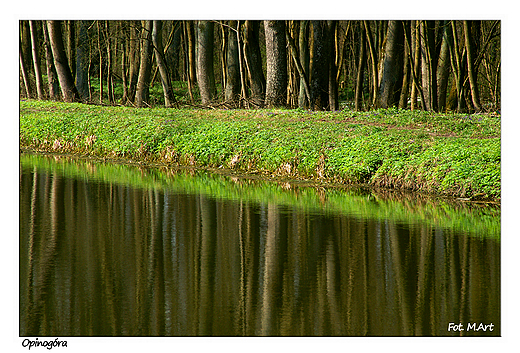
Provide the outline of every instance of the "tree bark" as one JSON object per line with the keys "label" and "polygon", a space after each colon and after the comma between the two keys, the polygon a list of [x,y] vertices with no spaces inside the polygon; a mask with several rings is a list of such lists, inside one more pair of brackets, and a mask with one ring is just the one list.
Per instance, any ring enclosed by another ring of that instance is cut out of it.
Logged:
{"label": "tree bark", "polygon": [[135,101],[136,107],[143,107],[149,104],[149,89],[151,74],[151,66],[152,52],[153,50],[151,40],[151,35],[153,28],[153,21],[147,20],[142,22],[142,32],[141,36],[142,48],[141,53],[139,74]]}
{"label": "tree bark", "polygon": [[239,55],[238,51],[239,47],[237,35],[237,20],[233,20],[229,22],[230,29],[226,27],[228,42],[226,50],[226,68],[225,101],[231,103],[234,107],[239,100],[241,86],[240,85],[240,70]]}
{"label": "tree bark", "polygon": [[383,108],[387,108],[398,105],[399,101],[400,93],[402,87],[403,71],[404,34],[402,21],[389,21],[383,64],[383,71],[379,90],[380,100],[380,106]]}
{"label": "tree bark", "polygon": [[438,106],[438,110],[442,112],[446,111],[446,105],[448,82],[450,71],[449,41],[449,37],[451,34],[451,28],[448,21],[443,21],[442,28],[442,38],[441,47],[439,55],[437,73],[437,90]]}
{"label": "tree bark", "polygon": [[301,108],[309,108],[310,92],[309,82],[310,78],[310,52],[308,43],[309,41],[310,21],[306,20],[300,22],[299,45],[299,57],[300,65],[302,69],[300,80],[299,98],[299,102],[298,106]]}
{"label": "tree bark", "polygon": [[336,63],[338,37],[337,29],[337,21],[333,20],[327,21],[328,31],[328,38],[327,42],[329,55],[329,77],[328,82],[329,110],[335,111],[339,109],[339,97],[337,77],[338,67]]}
{"label": "tree bark", "polygon": [[80,100],[79,94],[76,88],[68,63],[67,57],[64,48],[60,21],[47,21],[47,27],[55,65],[63,97],[66,102],[72,102]]}
{"label": "tree bark", "polygon": [[216,94],[214,71],[214,62],[213,58],[214,50],[214,24],[210,21],[198,21],[197,26],[198,43],[197,62],[197,80],[199,88],[202,104],[207,105],[211,103]]}
{"label": "tree bark", "polygon": [[316,21],[312,21],[313,33],[313,40],[312,55],[313,59],[311,71],[311,79],[310,88],[311,92],[310,101],[310,108],[313,110],[325,110],[329,109],[328,85],[330,60],[329,55],[328,34],[327,21]]}
{"label": "tree bark", "polygon": [[75,60],[76,44],[76,39],[75,22],[77,21],[68,20],[67,22],[66,20],[67,36],[67,55],[69,62],[69,66],[71,71],[72,77],[75,77],[75,69],[76,65]]}
{"label": "tree bark", "polygon": [[244,52],[251,92],[251,98],[254,104],[258,107],[262,107],[265,99],[266,80],[262,66],[262,60],[259,37],[260,33],[260,20],[247,20],[244,24]]}
{"label": "tree bark", "polygon": [[23,55],[21,40],[20,43],[19,52],[20,68],[22,75],[24,86],[26,93],[26,97],[30,99],[32,97],[29,80],[29,76],[26,65]]}
{"label": "tree bark", "polygon": [[171,86],[171,82],[164,58],[164,51],[162,43],[162,21],[156,20],[153,23],[153,30],[152,35],[155,52],[155,56],[161,77],[161,83],[162,85],[165,103],[165,107],[169,108],[173,106],[175,100]]}
{"label": "tree bark", "polygon": [[475,111],[477,112],[481,111],[480,98],[477,82],[477,74],[474,65],[474,54],[475,56],[474,47],[472,41],[470,29],[469,25],[469,21],[463,21],[464,34],[465,38],[465,45],[467,54],[467,58],[468,76],[470,85],[472,101]]}
{"label": "tree bark", "polygon": [[79,21],[78,44],[76,47],[76,84],[80,97],[82,101],[86,101],[89,99],[88,72],[89,62],[88,21],[81,20],[83,21]]}
{"label": "tree bark", "polygon": [[48,84],[49,98],[52,100],[59,100],[59,87],[58,80],[51,47],[48,32],[47,26],[45,22],[43,22],[43,26],[44,42],[46,58],[47,78]]}
{"label": "tree bark", "polygon": [[[362,110],[362,95],[363,87],[364,69],[366,61],[365,41],[365,37],[364,33],[360,33],[359,38],[359,50],[357,70],[356,85],[355,92],[355,96],[354,100],[355,110],[360,111]],[[362,32],[361,28],[359,28],[359,32]]]}
{"label": "tree bark", "polygon": [[127,102],[134,102],[139,74],[140,61],[140,57],[139,52],[140,42],[138,34],[139,21],[130,21],[130,32],[129,53],[128,64],[129,68],[128,81],[129,79],[128,88],[128,93]]}
{"label": "tree bark", "polygon": [[32,53],[34,68],[36,82],[37,94],[39,100],[44,99],[43,82],[40,67],[40,61],[38,41],[38,37],[36,21],[29,21],[31,35],[32,49]]}
{"label": "tree bark", "polygon": [[286,48],[285,21],[270,21],[266,20],[264,23],[266,42],[266,64],[267,68],[266,89],[266,94],[265,107],[284,107],[286,103],[287,77],[287,64],[286,60],[287,56]]}
{"label": "tree bark", "polygon": [[372,107],[376,109],[379,102],[379,89],[378,66],[378,59],[377,59],[372,37],[372,33],[370,27],[369,21],[364,20],[363,23],[364,27],[370,55],[371,63],[370,67],[372,72]]}
{"label": "tree bark", "polygon": [[422,75],[423,93],[425,101],[423,103],[426,110],[431,111],[437,111],[437,88],[436,73],[437,63],[435,47],[435,21],[421,21],[420,27],[421,45]]}

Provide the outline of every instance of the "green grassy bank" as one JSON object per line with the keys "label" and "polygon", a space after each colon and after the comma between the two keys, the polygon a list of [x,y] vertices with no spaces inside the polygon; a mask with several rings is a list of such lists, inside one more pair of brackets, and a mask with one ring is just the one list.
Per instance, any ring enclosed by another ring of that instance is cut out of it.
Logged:
{"label": "green grassy bank", "polygon": [[286,178],[346,183],[358,183],[473,199],[500,200],[500,117],[491,115],[472,115],[403,111],[393,109],[364,112],[343,111],[333,112],[313,112],[301,110],[208,110],[114,107],[34,101],[20,101],[20,145],[31,149],[61,152],[173,165],[187,165],[210,168],[226,168]]}

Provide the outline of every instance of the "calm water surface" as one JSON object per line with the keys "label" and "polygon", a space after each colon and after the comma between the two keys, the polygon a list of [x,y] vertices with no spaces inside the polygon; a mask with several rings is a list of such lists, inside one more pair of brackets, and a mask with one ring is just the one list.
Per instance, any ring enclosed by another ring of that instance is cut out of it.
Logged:
{"label": "calm water surface", "polygon": [[[500,335],[500,208],[472,207],[425,199],[398,199],[369,191],[362,192],[299,186],[289,183],[271,183],[189,170],[148,169],[60,157],[48,157],[23,153],[20,158],[20,335],[35,336],[418,336]],[[463,324],[464,332],[447,331],[449,323]],[[476,330],[481,324],[488,325],[486,330]]]}

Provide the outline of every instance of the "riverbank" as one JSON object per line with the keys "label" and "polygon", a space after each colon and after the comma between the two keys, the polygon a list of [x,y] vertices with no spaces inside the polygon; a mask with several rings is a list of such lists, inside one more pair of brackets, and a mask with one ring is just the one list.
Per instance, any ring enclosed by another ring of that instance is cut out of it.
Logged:
{"label": "riverbank", "polygon": [[330,112],[315,112],[300,110],[201,110],[183,109],[111,107],[53,102],[20,101],[20,146],[31,149],[171,165],[186,165],[204,168],[232,169],[247,173],[294,179],[366,185],[424,192],[474,200],[500,201],[500,116],[488,115],[446,114],[390,109],[365,112],[344,111]]}

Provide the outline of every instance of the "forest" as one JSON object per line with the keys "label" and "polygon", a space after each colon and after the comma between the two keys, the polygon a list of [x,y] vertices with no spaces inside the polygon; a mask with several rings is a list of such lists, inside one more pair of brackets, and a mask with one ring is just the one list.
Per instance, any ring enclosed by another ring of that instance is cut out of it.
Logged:
{"label": "forest", "polygon": [[501,35],[501,22],[497,20],[229,20],[208,21],[167,20],[21,20],[19,24],[20,98],[141,107],[185,107],[221,109],[298,108],[315,111],[355,110],[360,111],[391,107],[423,111],[471,113],[500,111]]}

